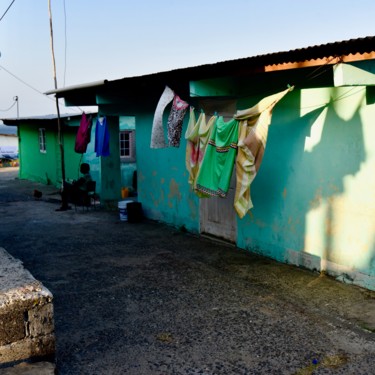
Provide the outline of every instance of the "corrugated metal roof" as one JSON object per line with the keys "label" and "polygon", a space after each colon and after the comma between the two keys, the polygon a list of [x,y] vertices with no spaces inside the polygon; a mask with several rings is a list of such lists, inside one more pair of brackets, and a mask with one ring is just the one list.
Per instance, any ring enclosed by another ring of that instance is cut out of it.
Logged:
{"label": "corrugated metal roof", "polygon": [[326,58],[334,56],[340,56],[360,53],[360,54],[373,52],[375,49],[375,36],[368,36],[368,37],[346,40],[347,41],[335,42],[286,51],[256,56],[248,59],[265,62],[267,64],[276,64],[302,62],[308,60]]}
{"label": "corrugated metal roof", "polygon": [[261,68],[265,66],[292,63],[298,63],[310,60],[326,59],[332,57],[339,57],[358,54],[365,54],[375,52],[375,36],[368,36],[366,37],[318,45],[286,51],[278,52],[231,60],[191,67],[178,69],[139,76],[127,77],[110,81],[104,80],[99,82],[99,84],[91,83],[75,86],[68,87],[61,89],[48,91],[46,94],[53,94],[57,93],[59,97],[64,97],[66,93],[83,90],[88,92],[101,86],[101,88],[126,83],[130,83],[158,79],[162,79],[166,77],[176,77],[188,79],[200,79],[233,74],[234,71],[237,75],[247,70]]}
{"label": "corrugated metal roof", "polygon": [[306,47],[297,49],[266,54],[232,60],[228,60],[215,63],[202,65],[146,75],[135,77],[125,77],[124,79],[144,77],[162,74],[187,71],[198,71],[203,69],[208,72],[221,71],[224,69],[228,73],[232,66],[239,66],[243,65],[250,66],[259,66],[292,63],[298,63],[310,60],[314,60],[328,58],[335,56],[339,57],[349,55],[370,53],[375,51],[375,35],[362,38],[352,39],[344,41]]}
{"label": "corrugated metal roof", "polygon": [[[49,115],[33,116],[26,117],[10,118],[0,118],[4,123],[4,125],[9,126],[7,127],[16,125],[20,123],[34,122],[38,121],[39,122],[49,122],[57,120],[57,115],[55,114],[47,114]],[[60,119],[81,118],[82,114],[79,114],[76,113],[72,114],[60,114]],[[96,112],[92,113],[88,112],[85,113],[88,114],[96,114]]]}

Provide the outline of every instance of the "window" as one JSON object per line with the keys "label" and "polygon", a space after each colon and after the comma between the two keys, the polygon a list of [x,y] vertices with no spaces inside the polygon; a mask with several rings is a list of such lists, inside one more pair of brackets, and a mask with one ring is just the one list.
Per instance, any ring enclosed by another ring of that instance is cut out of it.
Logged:
{"label": "window", "polygon": [[120,131],[120,154],[121,160],[130,162],[134,162],[135,160],[135,132],[132,130],[127,130],[125,131]]}
{"label": "window", "polygon": [[46,144],[45,129],[43,128],[39,128],[39,149],[41,153],[46,153]]}

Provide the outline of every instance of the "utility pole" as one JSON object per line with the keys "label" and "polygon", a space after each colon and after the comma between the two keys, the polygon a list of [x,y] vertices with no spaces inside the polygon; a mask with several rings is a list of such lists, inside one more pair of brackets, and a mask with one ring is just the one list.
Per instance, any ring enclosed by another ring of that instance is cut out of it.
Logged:
{"label": "utility pole", "polygon": [[[60,148],[61,160],[62,184],[62,189],[64,191],[66,178],[65,177],[65,163],[64,156],[63,135],[61,123],[60,112],[58,99],[58,95],[56,93],[55,97],[56,101],[57,114],[58,118],[57,117],[58,129],[58,139]],[[50,29],[51,49],[52,55],[53,71],[54,85],[56,91],[57,89],[56,65],[55,58],[54,50],[53,33],[52,14],[51,7],[51,2],[52,1],[48,0],[49,17],[50,23]],[[67,206],[69,202],[64,202],[64,198],[63,198],[62,205]],[[65,193],[61,196],[65,198]]]}

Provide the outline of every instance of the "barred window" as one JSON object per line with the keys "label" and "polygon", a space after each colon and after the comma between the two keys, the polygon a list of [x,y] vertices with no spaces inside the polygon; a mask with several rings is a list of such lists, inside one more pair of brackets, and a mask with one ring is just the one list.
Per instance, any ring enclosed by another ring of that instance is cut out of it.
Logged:
{"label": "barred window", "polygon": [[120,154],[121,160],[126,161],[132,162],[135,161],[135,131],[131,130],[127,130],[125,131],[120,131]]}
{"label": "barred window", "polygon": [[46,142],[45,129],[43,128],[39,128],[39,149],[41,153],[46,153]]}

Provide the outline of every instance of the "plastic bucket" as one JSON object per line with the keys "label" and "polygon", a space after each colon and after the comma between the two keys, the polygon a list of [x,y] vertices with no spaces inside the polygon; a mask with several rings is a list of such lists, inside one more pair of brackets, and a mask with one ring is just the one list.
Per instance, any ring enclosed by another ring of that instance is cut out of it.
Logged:
{"label": "plastic bucket", "polygon": [[131,202],[133,202],[129,200],[125,200],[127,201],[119,201],[118,204],[120,219],[122,221],[128,221],[127,204]]}

